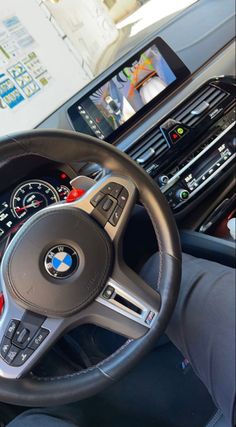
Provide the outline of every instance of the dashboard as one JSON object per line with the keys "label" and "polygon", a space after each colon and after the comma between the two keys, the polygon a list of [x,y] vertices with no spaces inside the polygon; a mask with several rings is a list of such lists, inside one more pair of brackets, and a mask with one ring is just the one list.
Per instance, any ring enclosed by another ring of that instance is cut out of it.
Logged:
{"label": "dashboard", "polygon": [[70,176],[62,169],[55,168],[54,166],[50,166],[50,167],[38,169],[35,173],[26,175],[24,179],[10,187],[0,194],[0,260],[7,246],[12,238],[25,221],[38,211],[46,207],[51,204],[65,201],[71,189],[70,182]]}
{"label": "dashboard", "polygon": [[[154,77],[142,74],[135,87],[145,104],[144,109],[133,108],[136,114],[124,123],[124,117],[120,117],[119,93],[115,98],[111,89],[105,100],[107,110],[113,118],[109,130],[113,130],[112,134],[107,133],[105,137],[119,149],[125,152],[139,164],[155,181],[168,200],[180,229],[200,229],[201,224],[224,199],[233,188],[233,175],[235,164],[235,79],[231,77],[235,72],[235,43],[232,38],[235,32],[234,19],[229,1],[225,2],[221,17],[214,13],[206,21],[205,14],[209,1],[203,1],[170,23],[157,34],[152,34],[131,52],[134,58],[128,53],[69,100],[37,127],[43,129],[73,129],[91,133],[103,139],[103,130],[97,122],[97,103],[95,113],[83,118],[82,109],[87,112],[84,102],[102,93],[104,81],[109,82],[114,78],[124,79],[123,72],[131,62],[132,66],[146,51],[147,42],[152,46],[157,36],[161,36],[172,48],[191,73],[168,91],[168,88],[160,92],[156,100],[151,98],[148,104],[146,96]],[[52,167],[43,167],[24,174],[12,184],[4,185],[8,180],[0,177],[0,253],[18,229],[33,213],[49,204],[63,200],[70,186],[70,174],[62,178],[63,169]],[[101,170],[98,165],[89,165],[85,167],[82,163],[75,166],[76,175],[81,174],[91,176]],[[159,46],[160,53],[164,56],[176,76],[178,74],[171,60]],[[194,25],[197,21],[206,24],[206,30]],[[110,122],[105,118],[106,129]]]}
{"label": "dashboard", "polygon": [[[190,73],[188,69],[178,56],[165,41],[159,37],[145,45],[131,57],[127,59],[114,70],[80,97],[67,111],[68,117],[75,131],[95,136],[121,148],[120,140],[127,140],[127,145],[122,149],[153,178],[161,189],[176,217],[184,217],[198,205],[203,198],[208,196],[221,181],[232,172],[235,156],[235,116],[236,112],[235,101],[235,76],[229,76],[211,77],[193,92],[175,108],[168,112],[166,116],[159,120],[143,134],[137,134],[137,138],[133,141],[129,138],[131,129],[136,131],[143,119],[147,120],[158,111],[161,101],[188,79]],[[160,88],[160,80],[163,84]],[[171,78],[168,83],[167,77]]]}

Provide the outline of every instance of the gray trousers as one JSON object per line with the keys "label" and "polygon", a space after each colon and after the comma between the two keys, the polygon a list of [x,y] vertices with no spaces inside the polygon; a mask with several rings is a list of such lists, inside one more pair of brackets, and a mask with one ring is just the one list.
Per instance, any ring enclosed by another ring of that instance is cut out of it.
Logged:
{"label": "gray trousers", "polygon": [[[208,389],[217,407],[221,409],[227,422],[227,426],[235,425],[235,366],[236,362],[235,341],[236,328],[235,323],[235,303],[236,299],[235,270],[217,263],[183,254],[182,278],[180,292],[176,307],[166,332],[170,339],[190,362],[195,372]],[[158,256],[154,255],[145,265],[141,274],[151,286],[155,286],[158,269]]]}
{"label": "gray trousers", "polygon": [[[177,305],[166,332],[170,339],[190,362],[195,372],[207,387],[217,406],[223,412],[227,427],[234,425],[233,421],[235,409],[235,270],[215,263],[183,254],[183,271],[181,287]],[[36,410],[26,412],[11,423],[8,427],[71,427],[79,424],[71,412],[69,418],[58,413],[49,416],[48,411]],[[154,255],[143,267],[141,274],[150,285],[154,286],[156,282],[158,269],[158,255]]]}

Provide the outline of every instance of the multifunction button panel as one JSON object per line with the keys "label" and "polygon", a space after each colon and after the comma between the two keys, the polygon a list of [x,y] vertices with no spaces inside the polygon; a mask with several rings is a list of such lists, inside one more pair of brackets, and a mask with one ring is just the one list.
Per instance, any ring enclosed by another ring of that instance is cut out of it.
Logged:
{"label": "multifunction button panel", "polygon": [[41,326],[43,322],[44,322],[45,318],[41,316],[36,315],[32,313],[26,313],[23,317],[21,321],[14,319],[10,321],[0,345],[0,354],[6,363],[14,367],[18,367],[23,365],[30,357],[34,352],[42,343],[48,335],[49,331]]}
{"label": "multifunction button panel", "polygon": [[125,187],[120,184],[112,182],[102,188],[90,201],[94,209],[92,214],[97,221],[103,226],[108,222],[115,227],[118,223],[128,199],[128,192]]}

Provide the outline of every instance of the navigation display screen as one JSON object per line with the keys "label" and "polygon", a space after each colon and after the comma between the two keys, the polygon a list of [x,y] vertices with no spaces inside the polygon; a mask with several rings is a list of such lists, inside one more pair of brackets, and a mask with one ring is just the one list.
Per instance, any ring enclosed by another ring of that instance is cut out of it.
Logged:
{"label": "navigation display screen", "polygon": [[172,87],[186,76],[190,72],[188,70],[170,48],[166,45],[162,39],[158,38],[136,54],[100,85],[91,91],[68,110],[68,113],[75,130],[95,136],[99,138],[112,141],[115,136],[119,134],[120,130],[125,130],[125,125],[140,116],[139,112],[144,113],[158,100],[162,98],[161,95],[167,92],[168,88]]}

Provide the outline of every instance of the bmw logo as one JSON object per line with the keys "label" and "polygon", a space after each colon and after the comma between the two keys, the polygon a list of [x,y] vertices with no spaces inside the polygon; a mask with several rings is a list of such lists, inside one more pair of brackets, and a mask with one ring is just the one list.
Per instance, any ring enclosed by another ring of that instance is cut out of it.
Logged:
{"label": "bmw logo", "polygon": [[72,248],[68,246],[64,245],[55,246],[48,251],[45,257],[44,265],[46,270],[49,275],[55,278],[66,278],[72,275],[73,272],[77,269],[79,262],[79,258],[77,252]]}

